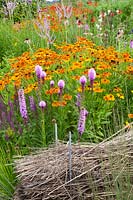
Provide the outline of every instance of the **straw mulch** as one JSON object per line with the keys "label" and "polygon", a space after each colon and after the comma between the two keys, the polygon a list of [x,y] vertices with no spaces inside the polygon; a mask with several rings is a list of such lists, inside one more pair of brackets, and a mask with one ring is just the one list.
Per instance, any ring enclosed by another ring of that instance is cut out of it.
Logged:
{"label": "straw mulch", "polygon": [[[133,185],[133,128],[129,131],[125,132],[125,130],[117,133],[110,140],[97,144],[84,145],[82,144],[72,145],[72,167],[70,172],[70,166],[68,152],[68,144],[60,144],[57,146],[38,152],[34,155],[26,156],[20,159],[15,160],[15,166],[16,172],[20,181],[18,185],[14,196],[14,200],[55,200],[61,200],[116,200],[116,184],[119,189],[119,182],[126,183],[122,185],[123,196],[128,194],[129,199],[133,199],[132,193]],[[127,180],[127,176],[130,188],[126,186]],[[127,200],[126,196],[122,199]]]}

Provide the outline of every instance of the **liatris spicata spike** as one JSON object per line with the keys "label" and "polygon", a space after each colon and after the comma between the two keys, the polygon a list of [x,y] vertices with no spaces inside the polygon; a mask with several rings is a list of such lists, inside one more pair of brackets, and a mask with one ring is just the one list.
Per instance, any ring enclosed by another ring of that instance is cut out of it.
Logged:
{"label": "liatris spicata spike", "polygon": [[54,85],[54,80],[51,80],[50,83],[50,87],[51,89]]}
{"label": "liatris spicata spike", "polygon": [[80,113],[78,125],[78,132],[80,136],[82,135],[85,129],[85,125],[87,114],[88,116],[88,111],[84,108],[83,107],[80,111]]}
{"label": "liatris spicata spike", "polygon": [[131,40],[130,43],[130,48],[133,48],[133,40]]}
{"label": "liatris spicata spike", "polygon": [[26,104],[25,96],[24,95],[24,90],[23,89],[19,89],[18,94],[19,104],[20,108],[20,112],[23,119],[27,120],[28,118]]}
{"label": "liatris spicata spike", "polygon": [[29,96],[30,107],[31,111],[36,111],[36,106],[33,96]]}
{"label": "liatris spicata spike", "polygon": [[61,89],[63,89],[65,85],[65,84],[64,80],[59,80],[58,83],[58,87]]}
{"label": "liatris spicata spike", "polygon": [[85,85],[87,81],[86,77],[84,75],[80,77],[80,80],[79,80],[82,86],[82,93],[84,91]]}
{"label": "liatris spicata spike", "polygon": [[58,86],[60,90],[59,93],[59,94],[61,98],[63,88],[65,87],[65,83],[64,80],[59,80],[58,82]]}
{"label": "liatris spicata spike", "polygon": [[39,104],[39,106],[42,110],[43,111],[46,106],[46,102],[44,101],[40,101]]}
{"label": "liatris spicata spike", "polygon": [[81,95],[79,94],[78,93],[76,97],[77,99],[77,100],[75,104],[78,108],[80,108],[81,102]]}
{"label": "liatris spicata spike", "polygon": [[94,79],[95,81],[96,76],[96,72],[94,68],[91,68],[88,72],[88,77],[90,81],[90,85],[93,90]]}
{"label": "liatris spicata spike", "polygon": [[43,81],[46,77],[46,72],[42,71],[41,74],[41,78]]}
{"label": "liatris spicata spike", "polygon": [[36,65],[35,68],[36,75],[39,80],[40,80],[42,72],[42,67],[40,65]]}

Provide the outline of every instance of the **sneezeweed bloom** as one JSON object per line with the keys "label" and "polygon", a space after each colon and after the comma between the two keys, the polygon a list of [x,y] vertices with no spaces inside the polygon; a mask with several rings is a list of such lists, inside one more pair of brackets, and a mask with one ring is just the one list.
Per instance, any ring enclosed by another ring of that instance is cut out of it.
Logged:
{"label": "sneezeweed bloom", "polygon": [[40,65],[36,65],[35,68],[36,75],[38,79],[39,80],[40,80],[42,72],[42,67]]}
{"label": "sneezeweed bloom", "polygon": [[82,76],[81,76],[79,81],[80,81],[82,88],[82,93],[84,91],[85,87],[85,85],[87,81],[86,77],[84,75]]}
{"label": "sneezeweed bloom", "polygon": [[59,93],[60,98],[61,97],[64,86],[65,88],[65,84],[64,80],[60,80],[58,81]]}
{"label": "sneezeweed bloom", "polygon": [[80,111],[80,113],[78,125],[78,132],[80,136],[82,135],[85,129],[85,125],[86,119],[88,115],[88,111],[84,108],[83,107]]}
{"label": "sneezeweed bloom", "polygon": [[130,43],[130,48],[133,48],[133,40],[131,40]]}
{"label": "sneezeweed bloom", "polygon": [[110,94],[106,95],[102,98],[106,101],[115,101],[115,99],[114,95]]}
{"label": "sneezeweed bloom", "polygon": [[19,102],[20,110],[21,115],[24,120],[27,121],[28,117],[27,113],[26,102],[24,94],[24,90],[23,89],[19,89],[18,94],[18,98]]}
{"label": "sneezeweed bloom", "polygon": [[133,114],[131,112],[129,115],[128,113],[128,118],[133,119]]}
{"label": "sneezeweed bloom", "polygon": [[44,110],[46,106],[46,102],[44,101],[40,101],[39,103],[39,107],[43,110]]}
{"label": "sneezeweed bloom", "polygon": [[93,90],[94,79],[95,81],[96,76],[96,72],[94,68],[91,68],[88,72],[88,77],[90,82],[90,86]]}

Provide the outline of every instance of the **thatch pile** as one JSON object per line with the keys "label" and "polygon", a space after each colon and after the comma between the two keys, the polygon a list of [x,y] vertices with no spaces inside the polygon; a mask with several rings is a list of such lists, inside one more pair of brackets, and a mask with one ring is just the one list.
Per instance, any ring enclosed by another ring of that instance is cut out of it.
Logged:
{"label": "thatch pile", "polygon": [[[15,195],[14,200],[50,200],[54,199],[61,200],[74,200],[72,199],[79,200],[77,199],[90,200],[96,199],[99,200],[105,200],[107,199],[112,200],[116,200],[116,188],[115,186],[119,181],[125,183],[128,175],[129,185],[133,187],[133,129],[131,130],[120,134],[109,141],[106,141],[99,144],[89,145],[83,145],[79,144],[75,145],[72,145],[72,174],[71,181],[69,175],[70,173],[69,168],[68,149],[68,145],[60,144],[54,147],[47,150],[46,149],[41,152],[36,153],[36,155],[30,155],[17,160],[16,161],[16,171],[20,179],[20,183],[17,188]],[[124,184],[122,189],[124,197],[128,192],[129,200],[133,192],[130,193],[130,188]]]}

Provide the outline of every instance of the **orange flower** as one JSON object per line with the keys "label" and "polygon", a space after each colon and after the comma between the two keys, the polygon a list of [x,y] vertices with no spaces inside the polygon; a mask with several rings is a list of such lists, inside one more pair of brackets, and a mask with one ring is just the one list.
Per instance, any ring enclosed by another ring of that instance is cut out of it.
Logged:
{"label": "orange flower", "polygon": [[119,99],[124,99],[124,95],[120,93],[115,94],[117,95],[117,97],[121,98]]}
{"label": "orange flower", "polygon": [[46,90],[45,94],[50,95],[54,94],[58,94],[59,90],[59,88],[51,88],[48,90]]}
{"label": "orange flower", "polygon": [[114,95],[110,94],[107,95],[103,97],[105,101],[114,101],[115,99]]}
{"label": "orange flower", "polygon": [[110,80],[108,79],[101,79],[101,83],[104,84],[109,84],[110,82]]}
{"label": "orange flower", "polygon": [[109,72],[106,72],[102,73],[102,75],[103,77],[107,77],[111,76],[111,73]]}
{"label": "orange flower", "polygon": [[57,107],[64,106],[68,103],[65,101],[54,101],[52,104],[53,107]]}
{"label": "orange flower", "polygon": [[122,89],[118,87],[116,87],[112,90],[115,92],[119,92],[123,90]]}
{"label": "orange flower", "polygon": [[102,93],[104,90],[105,92],[105,90],[99,87],[95,88],[93,88],[93,91],[97,93]]}
{"label": "orange flower", "polygon": [[64,94],[63,97],[64,100],[71,100],[72,98],[72,96],[68,94]]}
{"label": "orange flower", "polygon": [[2,91],[5,87],[4,81],[0,80],[0,91]]}
{"label": "orange flower", "polygon": [[128,114],[128,118],[133,118],[133,114],[129,113],[131,114]]}
{"label": "orange flower", "polygon": [[71,77],[73,78],[71,79],[75,80],[79,80],[81,76],[77,75]]}

